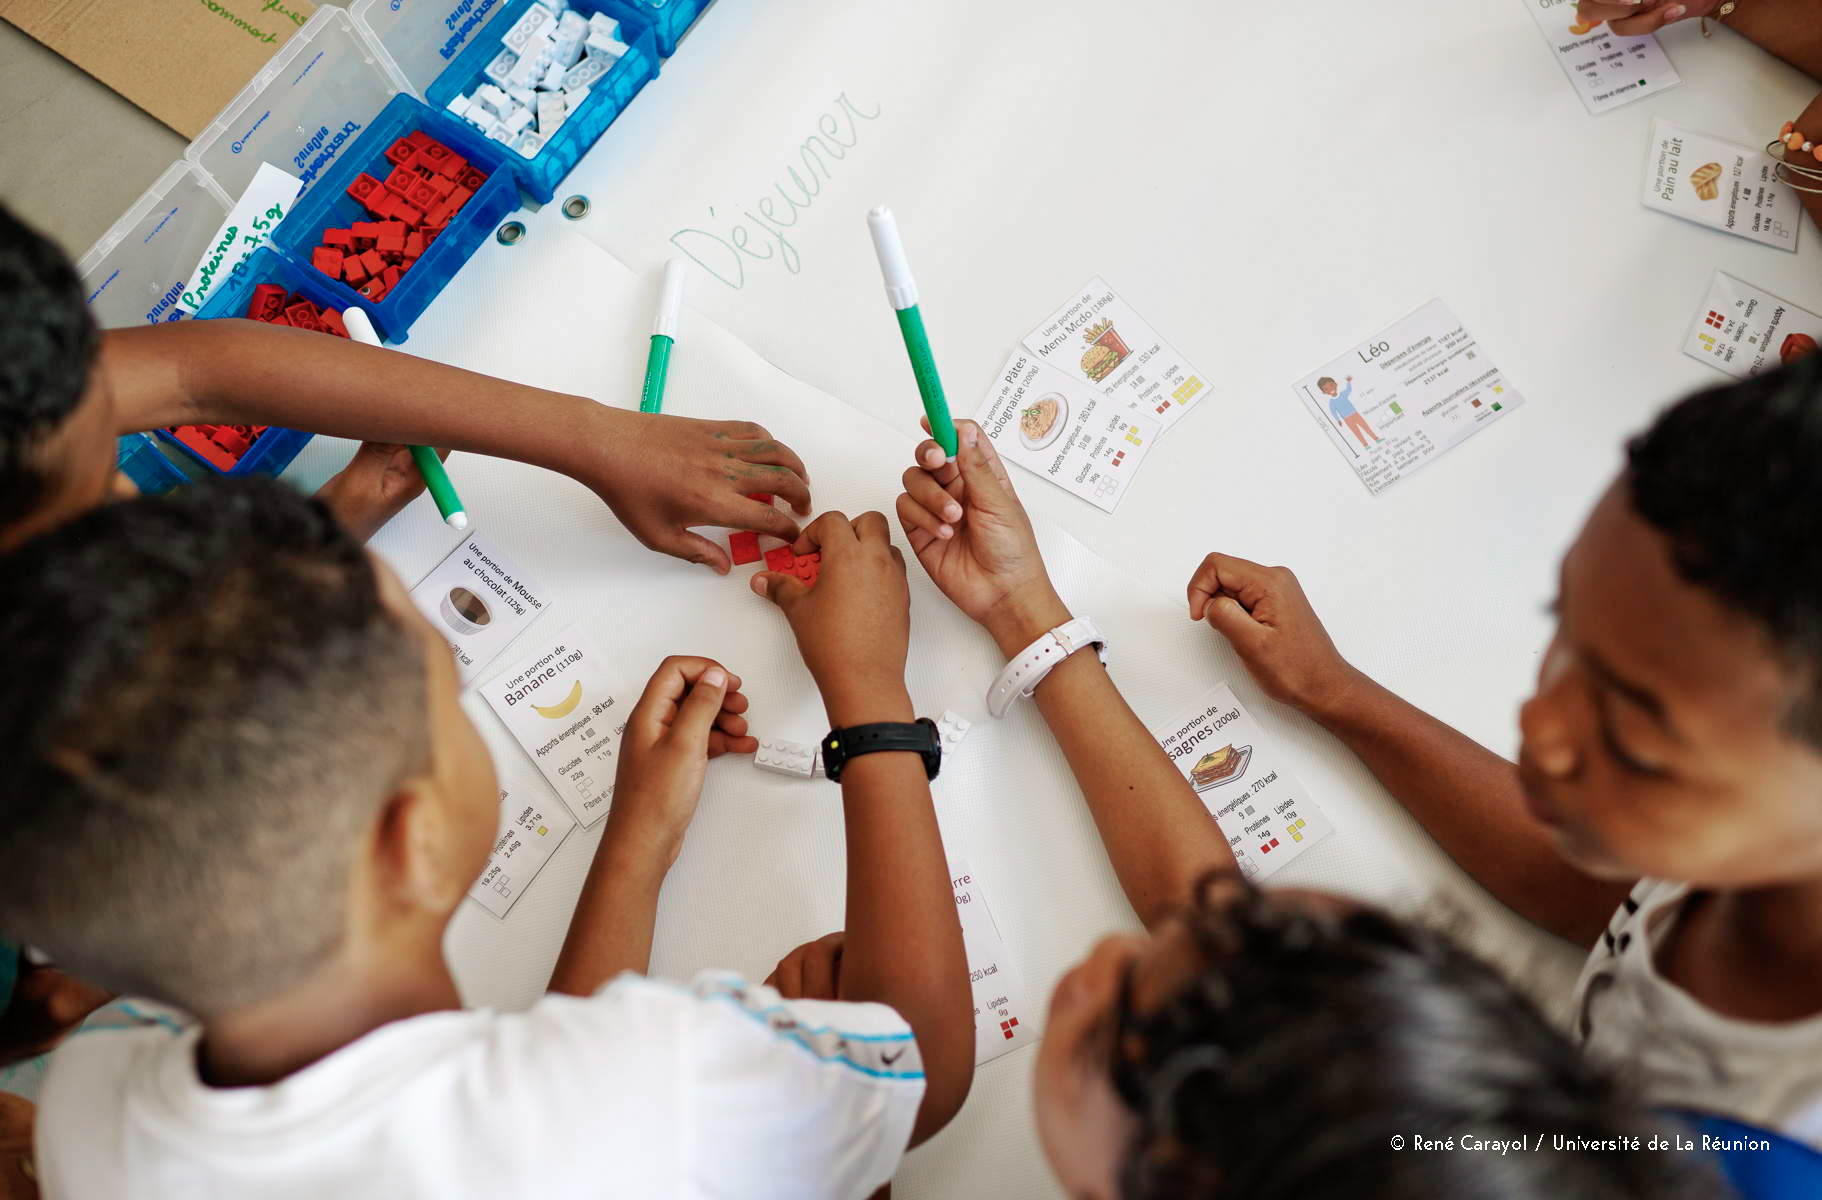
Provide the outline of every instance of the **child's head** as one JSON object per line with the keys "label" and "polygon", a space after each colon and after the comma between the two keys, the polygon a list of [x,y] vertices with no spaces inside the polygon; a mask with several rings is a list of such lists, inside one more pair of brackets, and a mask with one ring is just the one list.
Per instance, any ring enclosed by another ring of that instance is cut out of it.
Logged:
{"label": "child's head", "polygon": [[42,948],[84,979],[179,1004],[207,1019],[271,1001],[315,978],[351,979],[384,963],[420,962],[485,861],[497,824],[497,791],[488,754],[460,708],[451,655],[393,578],[318,504],[271,480],[207,484],[95,509],[24,545],[1,565],[0,652],[13,683],[0,696],[0,844],[13,848],[0,898],[0,930]]}
{"label": "child's head", "polygon": [[1338,383],[1331,377],[1323,376],[1317,382],[1318,389],[1327,395],[1332,397],[1338,394]]}
{"label": "child's head", "polygon": [[[1661,1200],[1706,1195],[1704,1172],[1667,1154],[1499,1153],[1459,1149],[1465,1137],[1497,1141],[1557,1134],[1602,1138],[1651,1133],[1644,1116],[1494,971],[1439,935],[1320,893],[1258,892],[1232,874],[1206,879],[1195,904],[1157,934],[1111,937],[1058,983],[1036,1069],[1037,1120],[1048,1158],[1071,1196],[1110,1200],[1200,1200],[1210,1196],[1320,1200],[1463,1196],[1531,1200],[1594,1196]],[[1407,1144],[1415,1136],[1456,1139],[1456,1152],[1418,1152]]]}
{"label": "child's head", "polygon": [[1690,397],[1666,412],[1629,447],[1627,467],[1599,502],[1561,566],[1557,632],[1522,720],[1521,774],[1536,815],[1553,829],[1566,856],[1587,871],[1614,878],[1663,877],[1711,887],[1745,887],[1822,876],[1822,450],[1822,356],[1810,356],[1788,368]]}
{"label": "child's head", "polygon": [[0,206],[0,550],[103,500],[113,480],[115,427],[112,398],[102,373],[91,371],[99,339],[74,269],[63,253]]}

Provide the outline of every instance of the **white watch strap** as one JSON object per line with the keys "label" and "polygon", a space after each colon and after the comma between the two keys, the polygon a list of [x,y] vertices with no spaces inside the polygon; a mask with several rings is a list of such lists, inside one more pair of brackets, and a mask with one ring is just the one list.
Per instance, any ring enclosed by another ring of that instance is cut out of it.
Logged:
{"label": "white watch strap", "polygon": [[1044,634],[1007,664],[987,693],[986,702],[989,713],[996,718],[1003,717],[1015,698],[1030,696],[1052,669],[1078,650],[1093,644],[1104,666],[1107,660],[1106,638],[1091,619],[1077,617]]}

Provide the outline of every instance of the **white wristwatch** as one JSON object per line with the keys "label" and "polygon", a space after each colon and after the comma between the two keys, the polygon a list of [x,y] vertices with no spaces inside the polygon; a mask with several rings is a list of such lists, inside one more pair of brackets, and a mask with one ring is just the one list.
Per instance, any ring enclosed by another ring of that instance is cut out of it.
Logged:
{"label": "white wristwatch", "polygon": [[1107,660],[1107,639],[1091,619],[1077,617],[1044,634],[1007,664],[987,693],[986,702],[989,713],[996,718],[1003,717],[1015,698],[1030,696],[1052,669],[1078,650],[1093,644],[1104,666]]}

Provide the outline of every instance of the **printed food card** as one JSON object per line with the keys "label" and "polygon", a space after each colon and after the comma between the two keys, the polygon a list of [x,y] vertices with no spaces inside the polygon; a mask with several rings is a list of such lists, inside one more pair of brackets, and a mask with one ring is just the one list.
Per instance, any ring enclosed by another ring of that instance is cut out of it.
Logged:
{"label": "printed food card", "polygon": [[578,625],[571,625],[545,646],[499,674],[480,691],[581,825],[589,826],[606,814],[611,802],[617,766],[617,750],[633,693],[624,687],[593,639]]}
{"label": "printed food card", "polygon": [[1661,119],[1654,122],[1644,182],[1644,203],[1649,207],[1758,242],[1795,253],[1803,213],[1797,192],[1776,178],[1774,160],[1765,153],[1687,130]]}
{"label": "printed food card", "polygon": [[540,785],[502,784],[500,791],[500,827],[487,866],[469,890],[469,895],[496,917],[505,919],[512,906],[575,826],[575,819],[560,807],[553,807],[547,800],[548,794]]}
{"label": "printed food card", "polygon": [[1702,306],[1698,311],[1684,347],[1687,354],[1742,380],[1814,352],[1822,338],[1822,317],[1722,272],[1716,272]]}
{"label": "printed food card", "polygon": [[952,859],[949,864],[956,906],[962,929],[972,984],[977,1035],[976,1066],[984,1064],[1035,1039],[1036,1034],[1027,994],[1011,962],[977,877],[964,860]]}
{"label": "printed food card", "polygon": [[1583,22],[1579,17],[1577,0],[1522,0],[1549,44],[1560,65],[1590,114],[1595,115],[1681,84],[1680,77],[1654,35],[1627,37],[1614,34],[1603,22]]}
{"label": "printed food card", "polygon": [[471,535],[455,547],[440,565],[411,591],[413,603],[448,642],[464,685],[470,682],[551,604],[543,587],[511,562],[491,544]]}
{"label": "printed food card", "polygon": [[1265,879],[1334,831],[1331,824],[1289,768],[1279,749],[1268,740],[1226,684],[1210,691],[1192,712],[1186,713],[1163,732],[1153,731],[1164,749],[1201,798],[1226,839],[1242,872],[1250,879]]}
{"label": "printed food card", "polygon": [[1207,393],[1205,378],[1099,277],[1091,280],[1024,339],[1026,348],[1043,364],[1114,399],[1125,402],[1132,411],[1158,423],[1166,431]]}
{"label": "printed food card", "polygon": [[1030,352],[1018,351],[1004,365],[998,381],[976,418],[1002,458],[1020,465],[1109,513],[1114,511],[1159,432],[1158,422],[1039,361]]}

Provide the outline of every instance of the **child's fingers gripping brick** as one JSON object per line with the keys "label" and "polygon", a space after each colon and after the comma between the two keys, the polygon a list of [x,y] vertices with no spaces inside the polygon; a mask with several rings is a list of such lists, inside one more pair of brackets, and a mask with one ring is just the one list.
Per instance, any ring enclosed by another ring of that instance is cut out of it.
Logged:
{"label": "child's fingers gripping brick", "polygon": [[789,546],[781,546],[768,551],[764,555],[767,570],[775,572],[790,574],[795,573],[793,567],[795,555]]}

